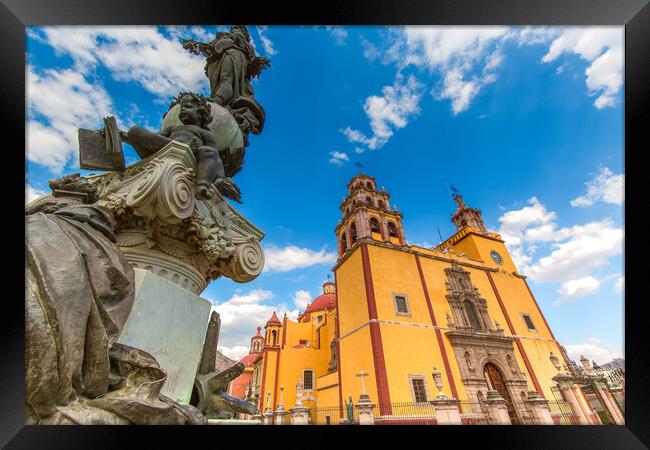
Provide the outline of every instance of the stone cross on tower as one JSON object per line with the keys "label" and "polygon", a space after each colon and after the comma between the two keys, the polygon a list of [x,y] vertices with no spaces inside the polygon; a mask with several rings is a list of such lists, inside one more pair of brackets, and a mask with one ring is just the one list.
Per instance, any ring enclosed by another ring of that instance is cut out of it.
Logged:
{"label": "stone cross on tower", "polygon": [[362,369],[356,376],[361,378],[361,395],[366,395],[364,377],[370,375],[367,373],[365,373]]}

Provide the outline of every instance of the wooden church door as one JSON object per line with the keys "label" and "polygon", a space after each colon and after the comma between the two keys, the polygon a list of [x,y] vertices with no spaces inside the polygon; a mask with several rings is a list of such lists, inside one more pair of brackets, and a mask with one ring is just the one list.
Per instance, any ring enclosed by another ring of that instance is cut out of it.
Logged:
{"label": "wooden church door", "polygon": [[498,391],[502,398],[506,399],[506,404],[510,418],[513,423],[517,423],[517,417],[511,397],[507,388],[504,382],[503,377],[499,369],[493,363],[487,363],[484,368],[484,375],[490,389]]}

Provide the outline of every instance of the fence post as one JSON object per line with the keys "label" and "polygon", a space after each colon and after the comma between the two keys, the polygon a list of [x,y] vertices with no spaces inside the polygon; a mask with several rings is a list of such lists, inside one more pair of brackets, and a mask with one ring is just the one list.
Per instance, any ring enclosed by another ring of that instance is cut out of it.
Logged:
{"label": "fence post", "polygon": [[580,425],[588,425],[589,423],[582,406],[573,391],[575,387],[575,380],[573,376],[565,372],[560,372],[552,378],[556,382],[566,401],[570,404],[575,416],[576,416]]}
{"label": "fence post", "polygon": [[553,425],[554,422],[550,413],[548,402],[536,391],[529,391],[525,402],[532,415],[535,424],[542,425]]}
{"label": "fence post", "polygon": [[506,400],[495,390],[489,390],[487,393],[485,402],[487,405],[490,417],[494,424],[503,425],[510,425],[511,423],[506,404]]}
{"label": "fence post", "polygon": [[459,400],[453,398],[447,397],[443,394],[430,401],[430,403],[434,406],[436,421],[438,425],[461,425],[462,423],[459,408]]}
{"label": "fence post", "polygon": [[291,417],[291,425],[309,425],[309,418],[310,412],[308,407],[302,405],[300,406],[296,406],[290,409]]}
{"label": "fence post", "polygon": [[361,394],[357,405],[360,425],[374,425],[375,421],[373,412],[374,406],[370,400],[369,396],[366,394]]}

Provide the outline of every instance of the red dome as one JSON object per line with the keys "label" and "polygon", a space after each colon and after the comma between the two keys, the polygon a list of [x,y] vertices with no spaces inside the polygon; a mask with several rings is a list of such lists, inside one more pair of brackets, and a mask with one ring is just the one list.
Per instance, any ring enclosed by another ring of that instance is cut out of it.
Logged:
{"label": "red dome", "polygon": [[332,293],[326,293],[319,296],[310,303],[305,310],[305,314],[312,312],[326,310],[334,309],[337,305],[337,301],[336,294]]}

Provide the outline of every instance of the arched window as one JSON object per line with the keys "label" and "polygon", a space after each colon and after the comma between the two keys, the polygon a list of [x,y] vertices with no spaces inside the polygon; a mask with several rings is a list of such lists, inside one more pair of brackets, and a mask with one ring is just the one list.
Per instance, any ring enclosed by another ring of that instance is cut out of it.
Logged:
{"label": "arched window", "polygon": [[397,233],[397,229],[396,225],[392,222],[388,222],[388,228],[389,236],[397,238],[398,237]]}
{"label": "arched window", "polygon": [[372,189],[372,187],[373,187],[371,182],[369,180],[366,184],[366,185],[368,189]]}
{"label": "arched window", "polygon": [[483,331],[478,317],[476,311],[472,302],[467,299],[463,301],[464,307],[471,326],[474,330],[479,331]]}
{"label": "arched window", "polygon": [[277,334],[276,330],[273,330],[272,333],[272,345],[275,346],[277,345]]}
{"label": "arched window", "polygon": [[357,232],[356,225],[353,221],[350,226],[350,230],[351,240],[352,242],[356,242],[357,240]]}
{"label": "arched window", "polygon": [[385,207],[383,201],[379,200],[377,202],[377,207],[380,209],[385,209]]}
{"label": "arched window", "polygon": [[380,228],[380,227],[378,219],[377,219],[373,217],[370,220],[370,226],[371,232],[381,233]]}
{"label": "arched window", "polygon": [[340,247],[340,253],[343,254],[347,249],[347,237],[345,233],[344,232],[341,236]]}
{"label": "arched window", "polygon": [[372,201],[370,196],[367,196],[366,198],[366,202],[368,205],[372,205]]}

